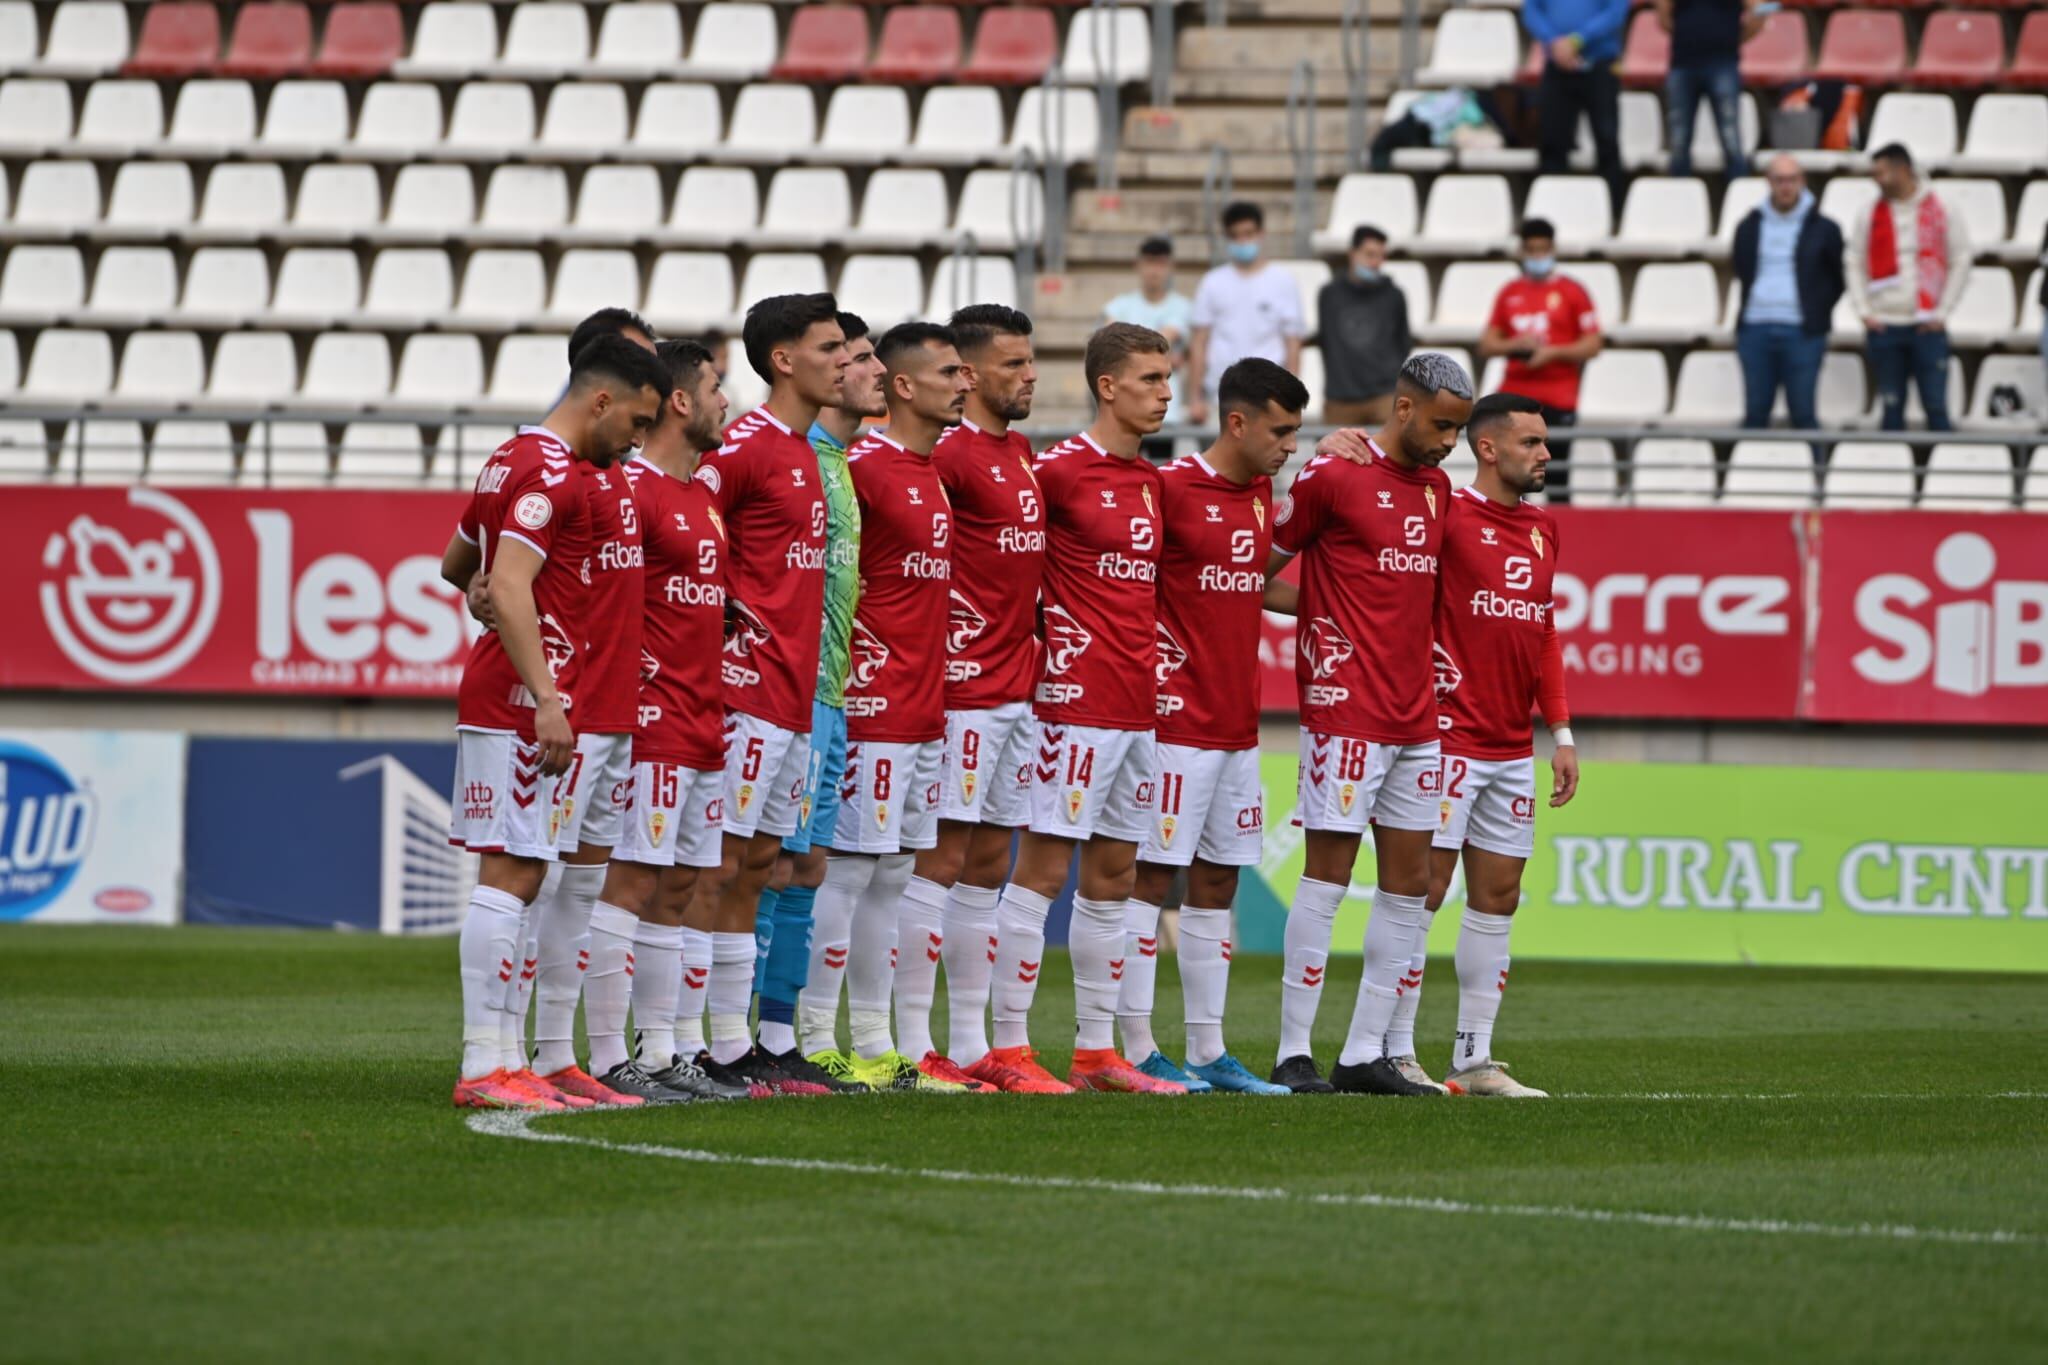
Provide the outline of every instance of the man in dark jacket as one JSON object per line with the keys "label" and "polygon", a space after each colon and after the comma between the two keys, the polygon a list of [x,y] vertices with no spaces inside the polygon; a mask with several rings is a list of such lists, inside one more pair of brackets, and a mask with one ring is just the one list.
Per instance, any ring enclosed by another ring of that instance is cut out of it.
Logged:
{"label": "man in dark jacket", "polygon": [[1744,294],[1735,343],[1746,390],[1745,427],[1768,427],[1777,390],[1782,385],[1793,426],[1804,431],[1819,428],[1816,395],[1834,307],[1845,289],[1841,227],[1819,213],[1797,161],[1780,154],[1767,167],[1768,199],[1739,222],[1734,238],[1731,263]]}
{"label": "man in dark jacket", "polygon": [[1396,378],[1413,345],[1404,291],[1384,274],[1388,238],[1379,228],[1363,224],[1355,229],[1346,274],[1323,286],[1318,297],[1319,332],[1326,373],[1323,418],[1332,425],[1377,427],[1390,418]]}

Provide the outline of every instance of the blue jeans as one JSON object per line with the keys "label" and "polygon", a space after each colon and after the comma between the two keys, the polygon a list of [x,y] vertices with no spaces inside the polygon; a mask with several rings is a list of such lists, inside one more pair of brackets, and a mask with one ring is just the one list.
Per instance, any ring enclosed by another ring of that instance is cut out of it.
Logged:
{"label": "blue jeans", "polygon": [[1692,147],[1698,103],[1703,94],[1710,100],[1724,159],[1724,175],[1740,175],[1743,157],[1739,115],[1742,84],[1738,60],[1729,60],[1702,65],[1670,67],[1667,75],[1666,96],[1667,139],[1670,176],[1692,175]]}
{"label": "blue jeans", "polygon": [[1819,426],[1816,403],[1817,386],[1828,343],[1826,333],[1809,333],[1802,327],[1790,324],[1741,322],[1736,331],[1736,350],[1745,385],[1745,428],[1768,428],[1778,388],[1782,385],[1793,427],[1812,431]]}
{"label": "blue jeans", "polygon": [[1882,406],[1882,430],[1904,431],[1908,380],[1916,384],[1927,418],[1927,430],[1941,432],[1953,430],[1947,406],[1947,378],[1950,344],[1946,331],[1923,332],[1914,324],[1894,324],[1867,336],[1866,349]]}

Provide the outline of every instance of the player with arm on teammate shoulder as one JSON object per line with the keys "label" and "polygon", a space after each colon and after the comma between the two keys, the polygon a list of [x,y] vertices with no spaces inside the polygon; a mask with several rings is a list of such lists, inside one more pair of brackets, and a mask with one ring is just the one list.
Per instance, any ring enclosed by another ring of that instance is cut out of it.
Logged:
{"label": "player with arm on teammate shoulder", "polygon": [[[1455,956],[1459,988],[1458,1023],[1447,1085],[1468,1094],[1544,1098],[1545,1092],[1520,1084],[1491,1055],[1491,1036],[1508,977],[1510,930],[1526,862],[1533,852],[1536,793],[1530,714],[1538,705],[1556,740],[1550,806],[1564,806],[1578,789],[1578,763],[1569,723],[1551,590],[1561,554],[1555,520],[1524,497],[1543,488],[1549,458],[1547,424],[1538,401],[1503,392],[1479,399],[1468,424],[1468,439],[1479,464],[1474,483],[1454,494],[1445,522],[1435,626],[1436,685],[1442,753],[1441,824],[1434,836],[1428,910],[1441,906],[1462,854],[1466,900]],[[1390,1034],[1388,1053],[1413,1061],[1413,1023],[1425,960],[1419,942]]]}
{"label": "player with arm on teammate shoulder", "polygon": [[[1409,1079],[1383,1053],[1385,1035],[1424,922],[1431,838],[1439,823],[1435,785],[1440,763],[1431,650],[1439,549],[1452,489],[1438,466],[1452,451],[1472,406],[1472,383],[1460,364],[1440,354],[1419,353],[1404,363],[1397,382],[1393,417],[1367,444],[1372,459],[1361,465],[1325,452],[1303,467],[1275,521],[1273,573],[1297,553],[1302,560],[1297,618],[1297,671],[1302,726],[1297,818],[1304,828],[1305,864],[1286,923],[1281,1043],[1273,1080],[1300,1092],[1344,1091],[1402,1095],[1442,1094],[1442,1087]],[[1328,1081],[1321,1079],[1311,1055],[1311,1036],[1337,911],[1347,891],[1363,833],[1372,828],[1378,882],[1364,943],[1364,976],[1343,1052]]]}
{"label": "player with arm on teammate shoulder", "polygon": [[1134,891],[1136,855],[1149,823],[1154,786],[1155,588],[1160,550],[1160,475],[1140,454],[1141,442],[1160,429],[1170,399],[1171,349],[1158,332],[1113,322],[1091,336],[1083,363],[1097,414],[1090,428],[1044,451],[1035,468],[1047,515],[1047,548],[1041,592],[1045,655],[1035,696],[1038,743],[1031,774],[1029,828],[1021,837],[1016,866],[999,905],[993,1048],[968,1074],[1002,1088],[1054,1092],[1066,1089],[1037,1062],[1029,1045],[1028,1017],[1042,966],[1045,921],[1079,849],[1078,888],[1069,935],[1078,1027],[1069,1087],[1127,1092],[1186,1094],[1186,1086],[1149,1077],[1114,1050],[1114,1018],[1125,957],[1124,905]]}
{"label": "player with arm on teammate shoulder", "polygon": [[[812,975],[799,1004],[806,1059],[843,1080],[882,1089],[961,1092],[980,1089],[932,1047],[927,1021],[908,1054],[896,1048],[889,1015],[897,971],[900,903],[915,851],[934,845],[944,734],[945,637],[952,548],[950,507],[930,454],[946,427],[959,419],[969,382],[948,330],[932,323],[907,322],[889,330],[876,349],[885,369],[888,429],[867,434],[847,452],[861,517],[860,596],[852,626],[851,664],[845,689],[848,738],[841,807],[816,908]],[[926,1010],[937,956],[922,940],[902,947],[924,967]],[[836,1027],[842,980],[846,987],[853,1050],[838,1049]]]}
{"label": "player with arm on teammate shoulder", "polygon": [[[669,385],[651,352],[614,335],[595,340],[576,357],[567,391],[539,426],[525,427],[488,459],[443,558],[443,578],[460,590],[485,573],[494,628],[479,636],[466,663],[458,700],[458,744],[450,841],[480,854],[480,867],[458,944],[464,1015],[464,1051],[454,1102],[458,1107],[553,1109],[590,1106],[594,1097],[566,1093],[542,1081],[517,1053],[508,1067],[506,1045],[520,1027],[510,987],[520,974],[523,918],[559,852],[549,782],[569,770],[578,753],[570,716],[580,689],[591,624],[577,615],[588,600],[582,577],[598,552],[582,465],[605,470],[630,453],[655,422]],[[607,1091],[611,1102],[637,1104],[639,1099]]]}
{"label": "player with arm on teammate shoulder", "polygon": [[[1222,1029],[1229,971],[1232,908],[1241,866],[1257,865],[1262,847],[1263,812],[1258,727],[1258,651],[1274,511],[1271,479],[1293,454],[1308,395],[1302,382],[1275,362],[1250,357],[1227,368],[1219,382],[1220,437],[1207,451],[1172,462],[1161,471],[1164,548],[1157,587],[1157,775],[1152,821],[1138,855],[1136,890],[1126,906],[1125,963],[1117,1012],[1124,1050],[1149,1075],[1203,1091],[1285,1096],[1290,1089],[1255,1077],[1225,1049]],[[1188,1064],[1184,1072],[1160,1052],[1151,1030],[1161,907],[1178,867],[1188,869],[1179,940]]]}

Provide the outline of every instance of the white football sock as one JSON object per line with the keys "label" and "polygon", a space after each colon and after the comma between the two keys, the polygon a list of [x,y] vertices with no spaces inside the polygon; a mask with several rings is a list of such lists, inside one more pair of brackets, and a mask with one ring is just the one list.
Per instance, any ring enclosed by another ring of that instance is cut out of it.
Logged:
{"label": "white football sock", "polygon": [[1377,888],[1363,944],[1364,964],[1361,985],[1347,1039],[1339,1058],[1341,1065],[1358,1065],[1384,1056],[1384,1040],[1398,997],[1398,984],[1408,965],[1423,922],[1425,903],[1422,896],[1399,896]]}
{"label": "white football sock", "polygon": [[[703,1025],[710,976],[713,964],[712,935],[706,931],[685,927],[682,932],[681,969],[677,1013],[675,1019],[676,1054],[686,1059],[693,1059],[707,1048]],[[664,1066],[669,1063],[656,1055],[642,1057],[649,1065]]]}
{"label": "white football sock", "polygon": [[540,904],[539,935],[539,972],[536,992],[534,1069],[546,1076],[576,1064],[574,1045],[575,1014],[587,965],[590,916],[607,869],[603,866],[564,865],[556,897]]}
{"label": "white football sock", "polygon": [[756,955],[756,941],[752,933],[712,933],[712,964],[707,995],[710,1018],[711,1048],[713,1059],[724,1065],[744,1056],[753,1045],[748,1020]]}
{"label": "white football sock", "polygon": [[590,1049],[590,1074],[600,1076],[627,1060],[624,1032],[635,973],[634,943],[641,921],[625,909],[601,901],[594,906],[590,921],[589,967],[585,974],[585,1020]]}
{"label": "white football sock", "polygon": [[797,1042],[794,1025],[787,1022],[770,1020],[759,1023],[756,1032],[757,1043],[764,1052],[779,1056],[788,1053],[796,1048]]}
{"label": "white football sock", "polygon": [[837,855],[829,859],[813,905],[813,925],[807,983],[799,994],[799,1030],[804,1055],[838,1050],[836,1031],[840,995],[849,959],[851,931],[856,906],[876,873],[876,858]]}
{"label": "white football sock", "polygon": [[1491,1037],[1503,997],[1509,969],[1509,947],[1512,916],[1485,913],[1468,907],[1462,916],[1455,958],[1459,987],[1458,1019],[1451,1066],[1453,1071],[1469,1069],[1491,1060]]}
{"label": "white football sock", "polygon": [[896,1032],[898,1049],[915,1061],[937,1050],[931,1034],[930,1019],[944,939],[943,922],[948,896],[947,888],[912,874],[903,892],[898,907],[898,951],[894,980]]}
{"label": "white football sock", "polygon": [[1139,1062],[1158,1050],[1152,1031],[1151,1017],[1154,1005],[1158,954],[1158,923],[1162,907],[1131,898],[1123,904],[1123,970],[1115,1009],[1125,1056]]}
{"label": "white football sock", "polygon": [[518,942],[522,903],[511,893],[480,885],[473,888],[459,936],[458,957],[462,991],[464,1032],[462,1079],[476,1079],[490,1074],[502,1066],[503,1021],[506,987],[518,974]]}
{"label": "white football sock", "polygon": [[638,923],[634,939],[635,970],[632,978],[631,1003],[634,1029],[638,1035],[638,1058],[660,1069],[669,1066],[677,1050],[676,1019],[682,969],[683,928],[643,922]]}
{"label": "white football sock", "polygon": [[1104,1049],[1114,1047],[1114,1021],[1120,981],[1127,964],[1124,951],[1124,902],[1091,900],[1076,895],[1069,927],[1069,948],[1073,971],[1076,1008],[1076,1049]]}
{"label": "white football sock", "polygon": [[1414,1031],[1428,951],[1427,942],[1435,912],[1425,906],[1421,927],[1414,951],[1397,986],[1398,996],[1393,1016],[1389,1024],[1385,1042],[1385,1055],[1396,1058],[1415,1055]]}
{"label": "white football sock", "polygon": [[1298,883],[1285,926],[1281,1036],[1277,1055],[1282,1059],[1312,1053],[1312,1032],[1322,991],[1336,913],[1346,893],[1346,887],[1303,877]]}
{"label": "white football sock", "polygon": [[1231,911],[1227,909],[1205,909],[1183,906],[1179,919],[1179,964],[1183,988],[1188,1065],[1208,1065],[1225,1054],[1222,1026],[1226,1001],[1231,951]]}
{"label": "white football sock", "polygon": [[502,1002],[501,1043],[502,1064],[510,1071],[524,1070],[529,1064],[527,1049],[528,1014],[538,967],[538,929],[539,905],[551,897],[559,882],[560,864],[551,865],[535,900],[522,906],[515,953],[518,968],[510,982],[505,983]]}
{"label": "white football sock", "polygon": [[863,1058],[879,1057],[893,1050],[890,1009],[898,950],[898,907],[911,875],[913,855],[899,853],[879,857],[868,885],[856,905],[851,928],[846,977],[850,1035],[855,1052]]}
{"label": "white football sock", "polygon": [[992,994],[992,1012],[995,1047],[1004,1048],[1029,1045],[1028,1020],[1038,983],[1045,947],[1044,930],[1050,907],[1049,899],[1011,882],[1001,893],[997,915],[999,944]]}
{"label": "white football sock", "polygon": [[942,954],[948,998],[949,1057],[960,1067],[971,1066],[989,1051],[985,1019],[989,1000],[990,980],[997,953],[997,906],[1002,890],[957,884],[949,892],[944,917]]}

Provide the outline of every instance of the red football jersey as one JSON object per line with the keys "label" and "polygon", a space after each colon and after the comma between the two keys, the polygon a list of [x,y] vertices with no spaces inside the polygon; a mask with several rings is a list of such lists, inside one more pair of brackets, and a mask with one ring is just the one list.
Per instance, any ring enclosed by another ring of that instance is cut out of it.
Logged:
{"label": "red football jersey", "polygon": [[1258,654],[1266,565],[1271,546],[1272,481],[1262,476],[1243,486],[1223,478],[1198,454],[1171,463],[1161,471],[1164,546],[1158,583],[1157,662],[1157,738],[1163,743],[1230,751],[1258,745]]}
{"label": "red football jersey", "polygon": [[723,649],[724,705],[797,733],[809,733],[817,675],[824,590],[827,508],[817,455],[806,440],[761,407],[728,427],[723,447],[706,457],[697,474],[723,516],[728,537],[727,584],[733,621]]}
{"label": "red football jersey", "polygon": [[948,590],[951,577],[951,515],[945,490],[931,457],[910,451],[881,432],[872,432],[848,449],[848,463],[861,514],[860,567],[861,586],[853,625],[845,702],[848,738],[852,740],[912,743],[942,738],[945,733],[944,677]]}
{"label": "red football jersey", "polygon": [[1527,757],[1533,752],[1531,714],[1537,698],[1546,637],[1554,634],[1552,584],[1560,550],[1555,522],[1545,510],[1526,501],[1507,509],[1469,486],[1453,497],[1445,521],[1435,627],[1436,691],[1444,752],[1482,760]]}
{"label": "red football jersey", "polygon": [[1317,456],[1302,469],[1275,520],[1275,548],[1302,555],[1297,631],[1297,678],[1303,726],[1312,731],[1400,746],[1437,739],[1432,660],[1432,622],[1440,545],[1451,492],[1448,477],[1437,469],[1407,470],[1393,464],[1375,444],[1373,461],[1363,466],[1334,456]]}
{"label": "red football jersey", "polygon": [[725,613],[725,532],[708,488],[700,482],[674,478],[650,462],[638,459],[626,466],[642,531],[645,561],[643,580],[643,636],[639,659],[640,696],[633,748],[634,759],[660,761],[706,771],[722,767],[724,743],[720,665]]}
{"label": "red football jersey", "polygon": [[[547,428],[529,426],[499,447],[480,471],[470,501],[459,522],[458,534],[479,548],[483,573],[493,570],[502,538],[518,539],[545,558],[532,586],[547,664],[566,708],[573,708],[587,627],[577,612],[586,595],[581,576],[593,542],[584,484],[571,448]],[[520,680],[495,631],[486,631],[474,641],[458,694],[458,728],[515,732],[529,740],[534,737],[534,698]],[[571,709],[572,722],[580,721],[580,712]]]}
{"label": "red football jersey", "polygon": [[948,710],[981,710],[1030,699],[1037,676],[1036,610],[1046,550],[1046,515],[1028,440],[1015,430],[999,436],[964,421],[943,435],[931,457],[952,503],[954,551],[947,641],[945,705]]}
{"label": "red football jersey", "polygon": [[622,468],[599,469],[586,463],[582,468],[590,514],[593,549],[585,564],[586,597],[576,616],[584,623],[586,654],[580,684],[577,731],[599,733],[631,733],[635,728],[640,681],[642,574],[644,558],[641,523],[628,477]]}
{"label": "red football jersey", "polygon": [[[1488,323],[1517,338],[1530,338],[1545,346],[1569,344],[1600,330],[1597,312],[1584,287],[1568,277],[1555,274],[1541,281],[1522,274],[1501,288]],[[1577,410],[1582,365],[1560,361],[1532,369],[1521,356],[1509,356],[1501,386],[1502,391],[1530,397],[1554,409]]]}
{"label": "red football jersey", "polygon": [[1050,723],[1145,731],[1155,727],[1156,611],[1155,590],[1161,541],[1159,472],[1143,459],[1109,455],[1084,432],[1046,450],[1034,467],[1047,504],[1048,542],[1042,587],[1044,654],[1034,714]]}

